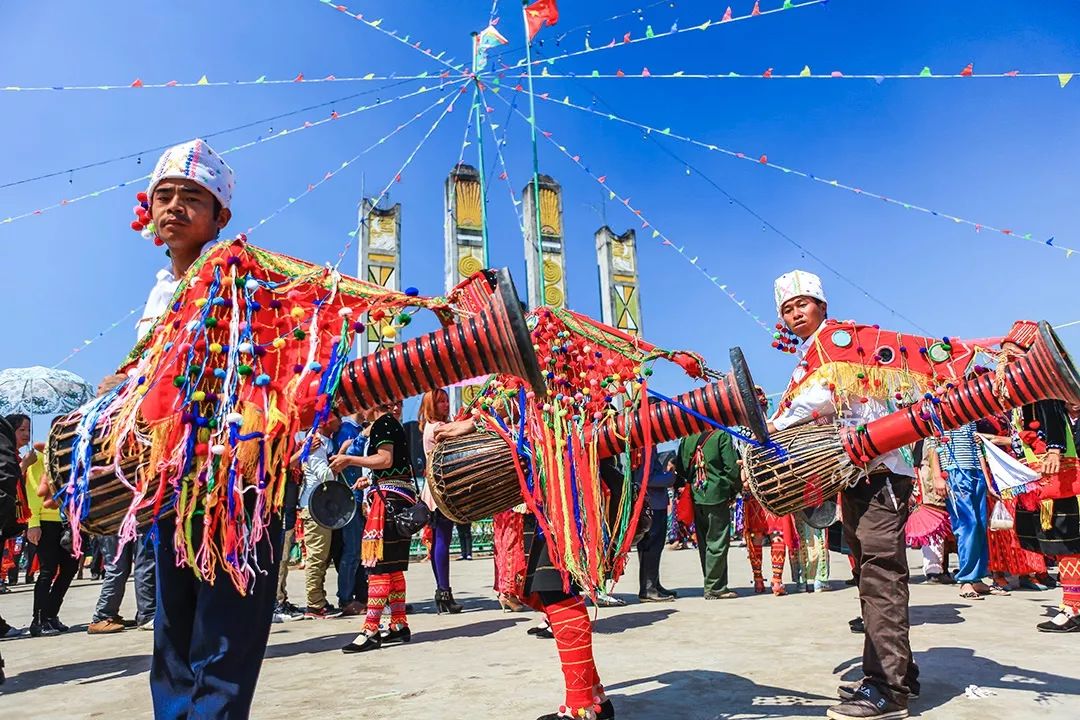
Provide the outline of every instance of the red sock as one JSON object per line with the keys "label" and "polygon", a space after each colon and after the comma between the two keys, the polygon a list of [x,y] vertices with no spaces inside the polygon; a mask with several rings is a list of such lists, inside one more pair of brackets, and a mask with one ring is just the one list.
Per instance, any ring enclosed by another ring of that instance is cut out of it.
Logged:
{"label": "red sock", "polygon": [[1063,592],[1063,604],[1068,607],[1075,613],[1080,613],[1080,555],[1058,556],[1059,583]]}
{"label": "red sock", "polygon": [[782,533],[773,533],[771,541],[770,549],[772,568],[772,580],[773,584],[782,584],[786,549]]}
{"label": "red sock", "polygon": [[408,626],[405,607],[406,603],[406,583],[404,573],[400,571],[389,574],[390,581],[388,598],[388,602],[390,610],[390,622],[393,627]]}
{"label": "red sock", "polygon": [[754,533],[745,533],[745,539],[749,560],[751,565],[754,581],[763,580],[762,571],[762,547],[756,543],[757,538]]}
{"label": "red sock", "polygon": [[583,708],[592,708],[594,704],[594,690],[599,680],[592,653],[592,629],[585,603],[581,597],[572,597],[544,607],[554,635],[561,662],[566,688],[566,709],[574,713]]}
{"label": "red sock", "polygon": [[382,614],[387,603],[390,592],[391,580],[391,574],[374,574],[369,576],[368,589],[368,605],[363,630],[366,634],[371,635],[378,633]]}

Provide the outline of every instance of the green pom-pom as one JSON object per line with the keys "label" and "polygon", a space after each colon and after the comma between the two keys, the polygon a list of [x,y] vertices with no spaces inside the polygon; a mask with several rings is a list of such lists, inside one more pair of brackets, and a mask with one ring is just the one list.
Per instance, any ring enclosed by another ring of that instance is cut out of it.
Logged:
{"label": "green pom-pom", "polygon": [[183,387],[187,383],[187,378],[183,376],[176,376],[173,380],[173,385],[177,388]]}
{"label": "green pom-pom", "polygon": [[653,372],[652,368],[646,367],[643,371],[643,375],[647,377],[652,376]]}
{"label": "green pom-pom", "polygon": [[298,340],[303,340],[306,336],[305,331],[297,327],[293,332],[293,336]]}
{"label": "green pom-pom", "polygon": [[245,376],[249,375],[253,372],[253,368],[249,365],[245,364],[240,364],[237,369],[237,372],[241,375]]}
{"label": "green pom-pom", "polygon": [[397,316],[396,321],[400,326],[408,326],[411,322],[411,315],[407,313],[403,312]]}
{"label": "green pom-pom", "polygon": [[204,325],[208,328],[213,328],[217,326],[218,322],[217,318],[209,317],[204,320]]}

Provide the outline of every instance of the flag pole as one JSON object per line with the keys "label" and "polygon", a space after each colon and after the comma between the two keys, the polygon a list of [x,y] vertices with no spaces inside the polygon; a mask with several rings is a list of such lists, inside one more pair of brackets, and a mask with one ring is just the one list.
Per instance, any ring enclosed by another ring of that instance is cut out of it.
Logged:
{"label": "flag pole", "polygon": [[474,122],[478,148],[479,177],[481,200],[481,225],[483,266],[486,268],[490,267],[488,226],[487,217],[487,202],[486,167],[484,157],[484,139],[481,125],[482,119],[480,105],[482,98],[480,93],[481,85],[478,75],[477,61],[479,50],[480,36],[475,30],[472,34],[473,42],[472,68],[473,80],[476,86],[473,97]]}
{"label": "flag pole", "polygon": [[532,192],[533,196],[535,231],[537,256],[536,281],[538,305],[545,305],[545,300],[543,290],[543,252],[539,195],[539,176],[537,142],[535,115],[535,100],[533,84],[533,74],[531,54],[531,38],[529,34],[529,25],[527,12],[528,0],[523,0],[522,7],[525,34],[526,38],[526,58],[527,78],[529,93],[530,122],[532,153],[533,173]]}

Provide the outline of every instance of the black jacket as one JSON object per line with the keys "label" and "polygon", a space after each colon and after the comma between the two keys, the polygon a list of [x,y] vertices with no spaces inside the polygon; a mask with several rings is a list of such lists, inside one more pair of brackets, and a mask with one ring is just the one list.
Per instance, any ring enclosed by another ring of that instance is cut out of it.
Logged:
{"label": "black jacket", "polygon": [[18,495],[17,490],[18,485],[22,480],[22,475],[18,457],[14,430],[4,417],[0,415],[0,540],[17,534],[19,529],[16,524]]}

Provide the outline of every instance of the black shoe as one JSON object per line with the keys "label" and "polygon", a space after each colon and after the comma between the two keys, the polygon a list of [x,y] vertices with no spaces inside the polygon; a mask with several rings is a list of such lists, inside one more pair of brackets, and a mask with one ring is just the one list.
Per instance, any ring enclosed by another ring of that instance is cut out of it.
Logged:
{"label": "black shoe", "polygon": [[597,715],[597,720],[613,720],[615,717],[615,713],[613,705],[610,699],[606,699],[600,706],[600,709]]}
{"label": "black shoe", "polygon": [[1071,616],[1065,623],[1060,625],[1051,620],[1041,623],[1036,626],[1039,632],[1056,633],[1065,633],[1080,632],[1080,616]]}
{"label": "black shoe", "polygon": [[[405,606],[405,610],[407,614],[411,614],[415,612],[414,607],[412,604],[407,603]],[[366,600],[365,603],[363,604],[366,604]]]}
{"label": "black shoe", "polygon": [[675,599],[673,596],[660,593],[657,589],[652,589],[638,595],[638,599],[643,603],[660,602],[670,602]]}
{"label": "black shoe", "polygon": [[845,581],[845,585],[850,586],[858,586],[858,579],[857,577],[853,577]]}
{"label": "black shoe", "polygon": [[[858,682],[848,683],[841,684],[837,689],[837,698],[843,701],[849,700],[854,697],[857,691],[862,684],[862,680]],[[921,689],[920,683],[916,680],[909,680],[910,691],[908,696],[911,701],[919,698]]]}
{"label": "black shoe", "polygon": [[26,573],[24,584],[29,585],[33,585],[35,582],[35,575],[32,573]]}
{"label": "black shoe", "polygon": [[677,598],[679,594],[675,591],[669,590],[661,585],[657,584],[657,589],[660,594],[666,596],[673,598]]}
{"label": "black shoe", "polygon": [[354,643],[350,643],[342,648],[342,652],[346,654],[350,654],[370,651],[380,649],[382,644],[378,634],[370,636],[367,636],[363,643],[359,645]]}
{"label": "black shoe", "polygon": [[38,621],[34,621],[29,625],[29,630],[31,637],[50,636],[58,634],[58,631],[53,628],[49,625]]}
{"label": "black shoe", "polygon": [[849,621],[849,626],[852,633],[860,634],[865,633],[865,625],[862,617],[858,617],[854,619]]}
{"label": "black shoe", "polygon": [[411,641],[411,629],[407,626],[395,630],[393,629],[380,633],[379,637],[381,644],[407,643]]}
{"label": "black shoe", "polygon": [[549,626],[535,626],[527,630],[527,634],[533,635],[540,639],[554,639],[554,635]]}
{"label": "black shoe", "polygon": [[864,683],[856,689],[852,698],[828,709],[826,717],[836,720],[902,720],[909,716],[908,709],[893,702],[884,696],[872,685]]}
{"label": "black shoe", "polygon": [[436,590],[435,601],[438,615],[444,612],[452,614],[456,614],[463,611],[463,606],[455,602],[452,593],[452,589]]}
{"label": "black shoe", "polygon": [[59,633],[67,632],[70,628],[61,622],[56,616],[52,618],[49,618],[43,621],[43,626],[48,626]]}

